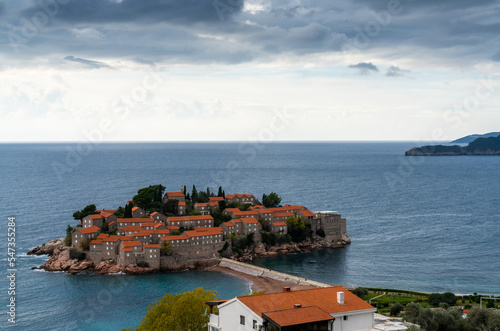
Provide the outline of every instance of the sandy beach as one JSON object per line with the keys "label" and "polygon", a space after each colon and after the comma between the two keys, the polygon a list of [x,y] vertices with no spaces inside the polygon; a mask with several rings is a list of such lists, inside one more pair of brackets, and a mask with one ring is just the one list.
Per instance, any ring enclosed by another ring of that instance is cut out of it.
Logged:
{"label": "sandy beach", "polygon": [[265,293],[274,293],[283,291],[283,287],[290,287],[292,291],[299,290],[315,288],[314,287],[305,285],[298,285],[294,283],[287,282],[281,281],[266,277],[253,276],[224,267],[218,266],[208,268],[208,270],[221,272],[227,274],[233,275],[244,279],[251,282],[251,288],[252,292],[261,291]]}

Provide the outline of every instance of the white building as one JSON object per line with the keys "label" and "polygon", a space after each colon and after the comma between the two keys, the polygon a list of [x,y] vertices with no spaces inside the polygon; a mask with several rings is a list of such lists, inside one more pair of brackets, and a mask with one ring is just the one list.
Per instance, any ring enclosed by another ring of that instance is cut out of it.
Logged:
{"label": "white building", "polygon": [[322,288],[298,291],[286,291],[279,293],[237,297],[226,301],[208,302],[208,306],[218,306],[219,314],[211,314],[208,331],[249,331],[253,330],[270,331],[294,331],[299,330],[340,331],[371,330],[374,326],[374,318],[375,308],[341,286]]}

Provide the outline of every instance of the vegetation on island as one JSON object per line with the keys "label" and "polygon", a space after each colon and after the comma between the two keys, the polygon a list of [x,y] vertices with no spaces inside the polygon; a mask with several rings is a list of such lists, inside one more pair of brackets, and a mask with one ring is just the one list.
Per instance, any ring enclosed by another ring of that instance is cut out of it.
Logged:
{"label": "vegetation on island", "polygon": [[450,146],[440,145],[431,145],[419,147],[416,147],[406,152],[405,155],[410,156],[416,156],[461,155],[500,155],[500,134],[498,137],[478,138],[464,147],[457,145]]}
{"label": "vegetation on island", "polygon": [[155,302],[149,306],[146,315],[141,321],[138,327],[134,329],[127,329],[130,331],[134,330],[139,331],[161,330],[180,331],[205,331],[209,320],[209,315],[207,312],[206,302],[212,301],[220,299],[215,291],[205,290],[201,287],[190,292],[186,292],[175,295],[171,293],[166,294],[163,298]]}

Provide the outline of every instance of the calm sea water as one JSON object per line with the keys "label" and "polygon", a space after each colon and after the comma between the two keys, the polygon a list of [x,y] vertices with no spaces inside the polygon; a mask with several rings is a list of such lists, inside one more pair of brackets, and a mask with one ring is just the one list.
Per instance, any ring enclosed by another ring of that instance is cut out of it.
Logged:
{"label": "calm sea water", "polygon": [[[123,275],[99,276],[41,272],[29,268],[43,264],[45,257],[28,257],[25,253],[34,246],[64,235],[67,224],[75,224],[72,213],[90,203],[108,209],[123,205],[141,187],[161,183],[171,190],[178,190],[182,184],[215,190],[222,184],[226,193],[247,192],[260,197],[265,192],[277,191],[285,203],[302,204],[313,210],[336,210],[346,217],[352,244],[343,249],[262,259],[254,263],[315,280],[333,284],[399,288],[423,291],[452,291],[458,293],[500,294],[500,157],[448,157],[404,158],[404,151],[419,144],[411,142],[396,143],[291,143],[256,145],[235,143],[105,144],[95,146],[82,157],[74,157],[78,144],[0,144],[0,216],[3,229],[0,233],[3,250],[1,270],[6,274],[6,225],[8,216],[15,215],[17,219],[17,323],[14,328],[22,330],[116,330],[137,325],[151,302],[170,292],[178,293],[201,286],[216,290],[225,298],[248,293],[248,284],[241,279],[212,272],[190,272],[132,277]],[[4,308],[7,303],[7,279],[2,276],[0,293]],[[2,327],[8,324],[3,312]]]}

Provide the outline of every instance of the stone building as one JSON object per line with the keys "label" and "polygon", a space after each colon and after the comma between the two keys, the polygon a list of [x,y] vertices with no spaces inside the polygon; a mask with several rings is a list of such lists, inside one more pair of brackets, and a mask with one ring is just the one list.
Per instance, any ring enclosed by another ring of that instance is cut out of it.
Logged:
{"label": "stone building", "polygon": [[230,194],[226,195],[225,199],[228,203],[232,203],[235,202],[240,204],[244,204],[249,203],[253,205],[260,205],[260,203],[253,195],[249,194]]}

